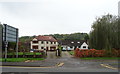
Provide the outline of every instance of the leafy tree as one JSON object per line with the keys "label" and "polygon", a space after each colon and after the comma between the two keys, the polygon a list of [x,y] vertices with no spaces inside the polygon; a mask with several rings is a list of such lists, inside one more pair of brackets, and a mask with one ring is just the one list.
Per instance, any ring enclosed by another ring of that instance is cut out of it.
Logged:
{"label": "leafy tree", "polygon": [[116,49],[120,49],[120,47],[118,43],[119,40],[117,39],[120,37],[118,37],[120,33],[118,30],[119,30],[119,27],[118,27],[120,23],[118,25],[119,20],[117,16],[113,16],[113,15],[108,14],[106,15],[105,15],[96,19],[97,20],[93,23],[92,28],[92,30],[90,32],[89,38],[90,36],[89,43],[91,48],[100,49],[106,49],[110,51],[111,51],[111,49],[115,48]]}

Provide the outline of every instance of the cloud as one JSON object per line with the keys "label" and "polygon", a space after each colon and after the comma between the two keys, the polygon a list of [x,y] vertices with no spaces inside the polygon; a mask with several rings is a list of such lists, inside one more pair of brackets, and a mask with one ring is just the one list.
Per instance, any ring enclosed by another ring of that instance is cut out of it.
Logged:
{"label": "cloud", "polygon": [[110,0],[112,1],[106,0],[40,0],[37,2],[11,2],[1,2],[0,5],[0,16],[1,22],[7,23],[8,24],[19,28],[20,32],[20,36],[29,35],[49,34],[58,33],[66,33],[81,32],[85,32],[89,33],[92,24],[95,19],[96,16],[100,16],[106,13],[117,14],[117,7],[116,5],[118,0]]}

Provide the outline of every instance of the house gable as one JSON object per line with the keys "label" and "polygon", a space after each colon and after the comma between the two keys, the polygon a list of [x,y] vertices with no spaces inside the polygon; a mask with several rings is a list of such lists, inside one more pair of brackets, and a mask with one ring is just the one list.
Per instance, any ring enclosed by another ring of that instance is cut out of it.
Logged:
{"label": "house gable", "polygon": [[80,49],[88,49],[88,46],[86,42],[85,42],[81,45]]}

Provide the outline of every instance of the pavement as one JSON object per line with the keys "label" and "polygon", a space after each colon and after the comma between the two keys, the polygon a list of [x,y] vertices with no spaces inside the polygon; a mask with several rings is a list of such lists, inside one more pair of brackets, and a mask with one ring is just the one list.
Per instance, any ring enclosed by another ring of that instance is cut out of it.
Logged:
{"label": "pavement", "polygon": [[62,52],[62,57],[57,57],[55,56],[55,52],[48,52],[47,56],[49,56],[44,60],[40,61],[28,62],[3,62],[2,71],[5,72],[12,72],[10,71],[19,72],[19,71],[22,72],[20,71],[25,72],[118,72],[118,67],[116,65],[118,64],[118,60],[99,60],[101,59],[93,60],[85,60],[77,58],[74,58],[76,57],[70,55],[67,51],[63,51],[65,52]]}

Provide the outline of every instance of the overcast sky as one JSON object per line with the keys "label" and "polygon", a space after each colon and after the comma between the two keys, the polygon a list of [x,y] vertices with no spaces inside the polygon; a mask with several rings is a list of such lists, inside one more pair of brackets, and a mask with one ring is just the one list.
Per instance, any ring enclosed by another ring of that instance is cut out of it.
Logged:
{"label": "overcast sky", "polygon": [[40,1],[34,0],[29,0],[31,1],[26,0],[22,0],[18,2],[14,0],[9,1],[9,2],[6,0],[1,0],[0,3],[0,22],[3,23],[19,28],[19,36],[30,36],[34,35],[53,34],[57,34],[55,33],[64,34],[68,33],[66,34],[77,32],[84,32],[88,33],[90,32],[92,23],[95,21],[95,18],[103,15],[109,13],[114,15],[118,15],[118,1],[120,0],[38,0]]}

